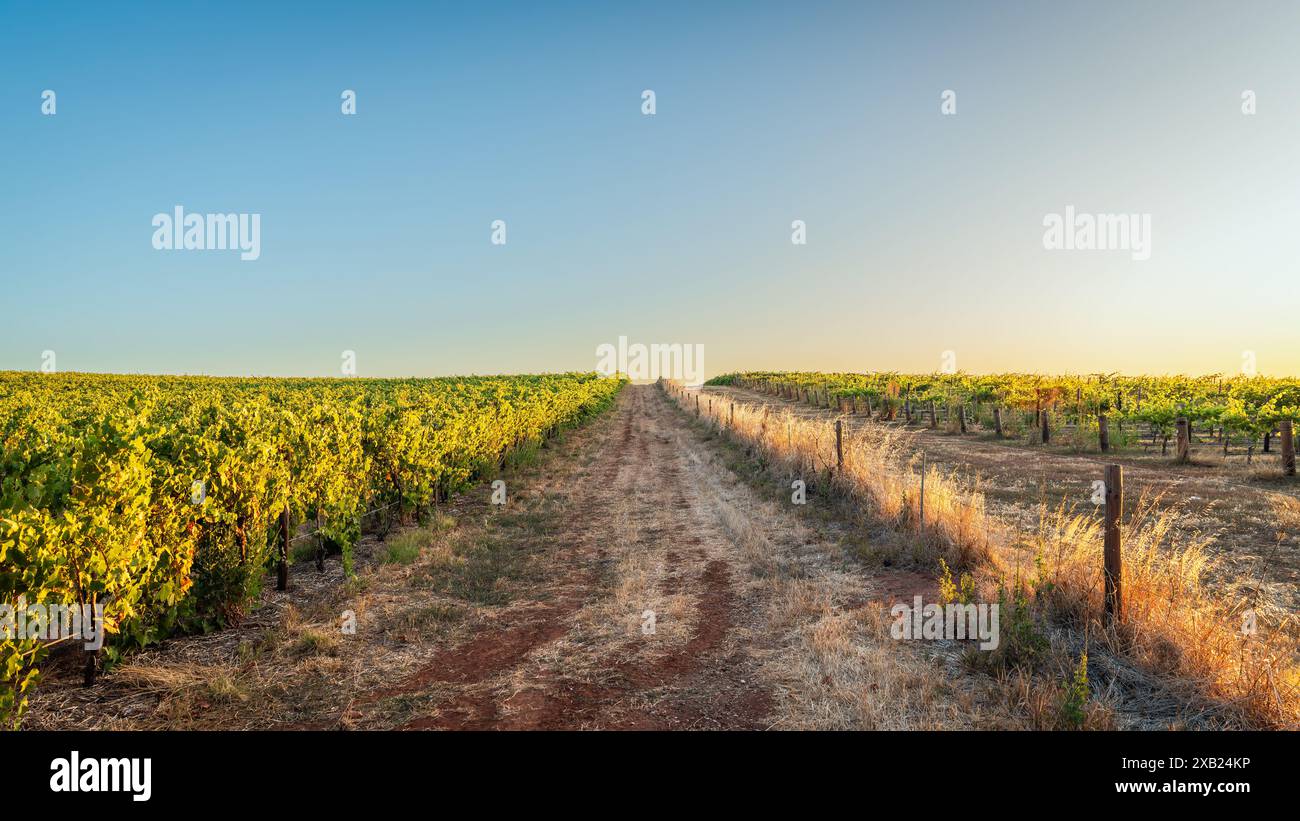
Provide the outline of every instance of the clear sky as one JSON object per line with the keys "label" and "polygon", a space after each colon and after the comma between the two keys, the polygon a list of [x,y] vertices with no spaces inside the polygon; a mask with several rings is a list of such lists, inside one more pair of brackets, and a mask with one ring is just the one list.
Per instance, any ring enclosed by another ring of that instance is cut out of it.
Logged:
{"label": "clear sky", "polygon": [[[936,370],[946,349],[963,371],[1235,372],[1249,349],[1263,374],[1300,374],[1300,3],[672,3],[49,3],[0,1],[0,369],[35,369],[51,349],[61,370],[337,376],[342,350],[353,350],[361,376],[592,370],[600,343],[703,343],[708,374],[737,369]],[[179,205],[192,212],[260,213],[261,258],[242,262],[237,252],[154,250],[152,217]],[[1150,214],[1151,259],[1137,262],[1128,251],[1054,251],[1043,248],[1044,216],[1074,206],[1079,212]],[[340,113],[342,90],[356,90],[357,115]],[[791,244],[791,221],[807,223],[807,245]],[[943,90],[956,91],[956,115],[940,113]],[[507,223],[506,245],[490,243],[495,219]],[[56,92],[56,115],[41,114],[43,90]],[[656,114],[642,115],[642,90],[656,92]],[[1242,114],[1242,91],[1255,91],[1257,114]]]}

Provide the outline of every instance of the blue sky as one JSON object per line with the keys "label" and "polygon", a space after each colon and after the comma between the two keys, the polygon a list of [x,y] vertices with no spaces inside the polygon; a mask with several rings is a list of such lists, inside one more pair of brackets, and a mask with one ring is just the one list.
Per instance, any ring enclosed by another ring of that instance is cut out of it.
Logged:
{"label": "blue sky", "polygon": [[[8,309],[0,326],[0,369],[34,369],[51,349],[61,370],[337,375],[342,350],[354,350],[363,376],[592,369],[598,344],[617,341],[704,343],[706,371],[761,368],[933,370],[948,349],[964,370],[1231,372],[1249,348],[1265,373],[1300,373],[1297,330],[1300,198],[1300,66],[1292,40],[1300,22],[1296,4],[1092,3],[1061,9],[1038,3],[495,3],[131,4],[5,2],[0,8],[0,280]],[[1042,246],[1042,217],[1071,205],[1082,211],[1152,214],[1153,256],[1143,263],[1117,252],[1048,252]],[[246,263],[234,252],[154,251],[150,218],[179,204],[191,211],[261,213],[262,257]],[[957,116],[939,114],[942,90],[957,91]],[[808,223],[808,245],[790,244],[791,220]],[[357,91],[357,115],[340,114],[341,90]],[[492,220],[508,222],[507,245],[490,244]],[[41,116],[42,90],[57,92],[57,115]],[[657,114],[641,115],[641,90],[656,91]],[[1258,114],[1241,114],[1242,90],[1257,92]]]}

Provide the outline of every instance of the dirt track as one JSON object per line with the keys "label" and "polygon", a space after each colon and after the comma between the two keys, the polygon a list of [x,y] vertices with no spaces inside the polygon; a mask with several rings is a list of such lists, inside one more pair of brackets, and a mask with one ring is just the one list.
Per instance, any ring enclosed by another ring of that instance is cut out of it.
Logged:
{"label": "dirt track", "polygon": [[[534,610],[520,610],[460,646],[443,649],[407,687],[449,684],[432,714],[409,722],[412,728],[762,728],[771,709],[770,695],[756,676],[755,660],[736,639],[736,624],[746,619],[743,600],[733,584],[736,549],[700,492],[703,466],[692,460],[663,400],[646,388],[631,388],[617,410],[612,428],[594,448],[595,461],[563,487],[560,501],[567,527],[549,535],[564,573],[554,600]],[[654,634],[642,630],[646,610],[655,610]],[[610,608],[610,597],[624,598],[623,607]]]}

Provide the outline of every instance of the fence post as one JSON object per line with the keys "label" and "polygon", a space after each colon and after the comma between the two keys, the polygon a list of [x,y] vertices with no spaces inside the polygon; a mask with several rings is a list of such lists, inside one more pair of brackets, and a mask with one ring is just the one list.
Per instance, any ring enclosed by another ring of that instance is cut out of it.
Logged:
{"label": "fence post", "polygon": [[1287,476],[1296,476],[1296,461],[1293,434],[1293,424],[1291,420],[1284,420],[1279,423],[1280,431],[1283,474]]}
{"label": "fence post", "polygon": [[963,434],[967,433],[966,419],[964,403],[958,406],[958,412],[959,432]]}
{"label": "fence post", "polygon": [[[97,668],[98,650],[84,650],[85,656],[85,663],[83,671],[83,685],[88,688],[95,684]],[[90,621],[89,629],[92,631],[90,635],[100,635],[99,631],[102,627],[97,618],[93,604],[87,611],[83,609]]]}
{"label": "fence post", "polygon": [[1042,408],[1040,412],[1041,434],[1042,444],[1047,445],[1050,441],[1050,422],[1048,409]]}
{"label": "fence post", "polygon": [[1099,444],[1101,452],[1108,452],[1110,447],[1108,424],[1108,416],[1103,413],[1098,415],[1099,437]]}
{"label": "fence post", "polygon": [[937,427],[936,405],[934,399],[929,402],[930,429],[936,429]]}
{"label": "fence post", "polygon": [[919,531],[921,536],[924,537],[925,519],[924,499],[925,491],[926,454],[922,451],[919,500]]}
{"label": "fence post", "polygon": [[[321,512],[318,510],[316,517],[317,544],[316,559],[316,567],[319,572],[324,572],[324,565],[325,547],[324,538],[321,532],[323,528]],[[436,506],[437,500],[437,494],[435,490],[434,498]]]}
{"label": "fence post", "polygon": [[728,426],[734,430],[734,415],[735,405],[734,401],[730,403],[729,420],[729,424]]}
{"label": "fence post", "polygon": [[842,471],[843,465],[842,436],[842,421],[837,419],[835,423],[836,449],[837,463],[837,471]]}
{"label": "fence post", "polygon": [[1176,461],[1179,463],[1186,463],[1189,458],[1189,429],[1187,417],[1179,417],[1176,421],[1176,434],[1177,438],[1176,447]]}
{"label": "fence post", "polygon": [[1000,406],[993,409],[993,418],[996,438],[1003,438],[1003,432]]}
{"label": "fence post", "polygon": [[1123,490],[1122,469],[1121,465],[1107,465],[1105,473],[1104,579],[1105,583],[1105,614],[1108,624],[1115,624],[1122,621],[1123,604],[1122,590],[1121,523],[1123,504]]}
{"label": "fence post", "polygon": [[695,408],[697,419],[700,415],[700,411],[699,396],[698,393],[695,397]]}
{"label": "fence post", "polygon": [[280,515],[279,522],[279,559],[277,571],[277,590],[282,591],[287,590],[288,576],[288,567],[287,563],[289,539],[289,512],[287,502]]}

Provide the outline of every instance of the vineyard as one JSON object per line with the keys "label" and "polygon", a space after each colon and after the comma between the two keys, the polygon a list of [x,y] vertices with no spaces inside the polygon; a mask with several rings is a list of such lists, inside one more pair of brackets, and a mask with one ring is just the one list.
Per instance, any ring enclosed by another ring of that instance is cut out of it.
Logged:
{"label": "vineyard", "polygon": [[[1048,394],[1013,394],[1008,379],[977,400],[959,388],[941,393],[915,378],[924,413],[912,418],[909,397],[896,387],[908,377],[766,373],[719,376],[701,391],[669,384],[670,396],[714,430],[747,445],[765,463],[821,493],[841,496],[917,539],[908,546],[921,565],[937,565],[948,597],[999,601],[1010,616],[1038,629],[1061,628],[1057,656],[1073,654],[1079,665],[1118,666],[1130,665],[1195,698],[1217,703],[1213,710],[1237,711],[1243,726],[1294,726],[1300,711],[1300,640],[1295,623],[1297,580],[1293,539],[1297,498],[1293,493],[1227,481],[1220,470],[1157,468],[1148,460],[1125,459],[1137,489],[1131,509],[1096,496],[1097,484],[1109,495],[1122,468],[1073,454],[1010,448],[932,432],[941,395],[947,400],[949,433],[970,433],[979,417],[1005,422],[1014,413],[1049,418],[1057,411]],[[1282,382],[1280,390],[1258,404],[1285,409],[1255,412],[1280,424],[1285,474],[1294,475],[1294,450],[1289,435],[1290,410],[1273,401],[1291,386]],[[1042,642],[1035,638],[1006,670],[1042,668]],[[1170,391],[1164,400],[1182,414],[1196,402],[1190,394]],[[1272,509],[1245,509],[1233,496],[1269,499]],[[1024,495],[1013,488],[1031,475],[1036,486]],[[1114,540],[1103,561],[1103,528]],[[1153,699],[1137,711],[1150,716],[1158,711]],[[1087,407],[1072,420],[1081,429],[1086,425]],[[1106,411],[1093,406],[1104,432]],[[952,569],[971,592],[958,591]],[[1123,579],[1123,620],[1109,614],[1119,611]],[[1105,502],[1105,522],[1092,508]],[[1159,380],[1144,380],[1143,395]],[[1007,459],[989,458],[991,451],[1003,451]],[[1132,428],[1141,416],[1124,416]],[[883,382],[884,389],[855,387]]]}
{"label": "vineyard", "polygon": [[[8,722],[32,729],[585,729],[590,728],[1205,729],[1294,727],[1300,714],[1300,647],[1295,618],[1300,591],[1300,511],[1294,482],[1261,457],[1246,478],[1193,450],[1190,462],[1127,451],[1094,459],[1100,440],[1062,447],[1077,430],[1099,435],[1084,416],[1068,418],[1064,402],[971,401],[915,408],[906,391],[838,396],[826,377],[722,377],[700,390],[675,383],[629,386],[587,375],[421,380],[210,379],[5,374],[4,597],[11,601],[103,604],[108,643],[99,654],[49,636],[6,642]],[[995,646],[984,649],[961,635],[903,642],[890,624],[894,609],[915,599],[998,609]],[[1117,452],[1123,431],[1142,431],[1126,448],[1153,448],[1144,421],[1112,415]],[[1034,439],[1033,411],[1049,419],[1049,447]],[[1099,477],[1118,502],[1092,500]],[[1201,441],[1218,433],[1201,421],[1188,426]],[[570,433],[548,436],[608,409]],[[998,418],[1004,438],[980,426]]]}
{"label": "vineyard", "polygon": [[[295,379],[121,376],[0,372],[0,601],[101,607],[108,660],[172,634],[208,630],[238,620],[274,567],[283,586],[292,542],[312,537],[318,564],[329,550],[341,555],[346,572],[363,526],[383,527],[397,519],[422,520],[437,504],[554,433],[608,407],[624,382],[587,374],[429,379]],[[0,719],[16,726],[52,641],[14,636],[11,624],[0,647]],[[86,677],[93,680],[98,659],[88,652]]]}
{"label": "vineyard", "polygon": [[[836,409],[876,417],[882,421],[953,426],[963,433],[976,426],[1003,438],[1024,438],[1037,443],[1051,443],[1054,436],[1080,450],[1112,451],[1138,447],[1168,452],[1171,438],[1178,437],[1180,459],[1186,457],[1185,446],[1199,435],[1222,446],[1225,457],[1235,445],[1249,464],[1257,452],[1270,452],[1276,436],[1289,439],[1291,423],[1300,419],[1300,379],[1286,378],[1204,376],[1130,377],[1116,375],[1052,376],[1029,374],[986,375],[873,373],[869,374],[750,372],[719,377],[709,384],[735,384]],[[1287,468],[1294,475],[1294,454]]]}

